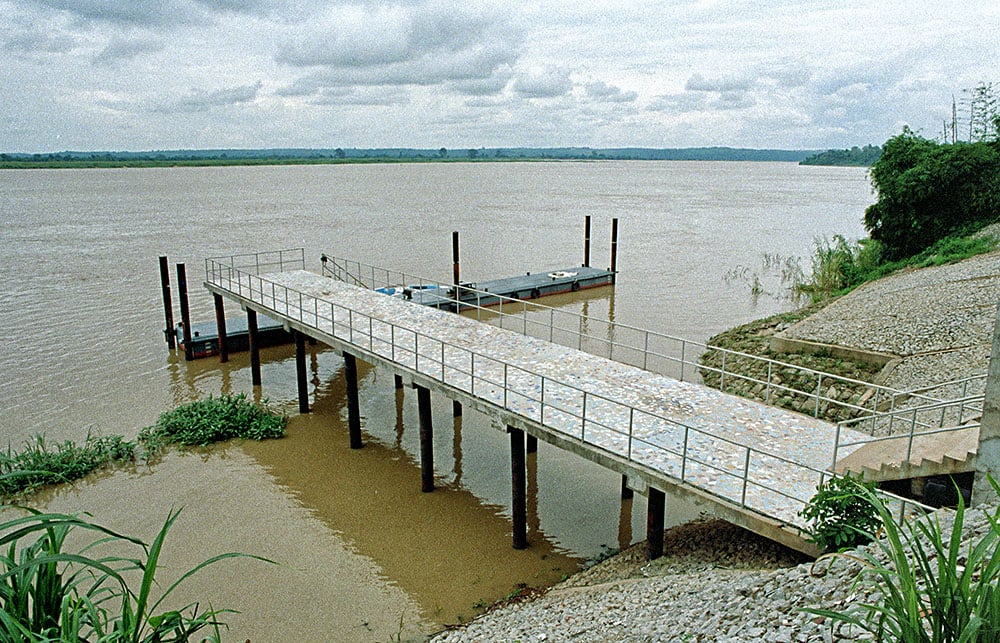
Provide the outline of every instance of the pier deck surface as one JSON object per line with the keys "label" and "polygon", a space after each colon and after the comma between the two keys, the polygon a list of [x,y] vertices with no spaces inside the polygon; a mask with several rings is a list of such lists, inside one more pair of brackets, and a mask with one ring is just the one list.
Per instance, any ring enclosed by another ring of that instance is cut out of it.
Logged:
{"label": "pier deck surface", "polygon": [[[739,524],[795,547],[805,522],[798,514],[837,457],[848,455],[849,448],[836,453],[837,425],[651,372],[450,313],[422,306],[301,270],[258,275],[209,273],[206,287],[364,359],[381,360],[412,376],[414,382],[429,381],[456,399],[477,401],[480,409],[494,410],[498,423],[516,418],[531,432],[556,444],[569,445],[578,453],[662,489],[686,491],[723,509],[723,516],[745,515]],[[842,428],[841,442],[856,442],[863,436]]]}

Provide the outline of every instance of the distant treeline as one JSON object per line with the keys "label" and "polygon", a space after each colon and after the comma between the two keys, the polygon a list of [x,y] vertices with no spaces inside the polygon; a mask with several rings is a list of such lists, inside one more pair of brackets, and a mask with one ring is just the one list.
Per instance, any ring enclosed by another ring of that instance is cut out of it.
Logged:
{"label": "distant treeline", "polygon": [[39,154],[21,153],[0,153],[0,168],[57,167],[138,167],[184,165],[255,165],[388,162],[570,160],[663,160],[803,162],[816,151],[716,147],[655,149],[651,148],[490,148],[450,149],[442,147],[438,149],[396,148],[360,149],[356,148],[312,149],[287,148],[257,149],[168,150],[138,152],[116,151],[87,152],[71,151]]}
{"label": "distant treeline", "polygon": [[863,147],[854,146],[850,149],[832,150],[811,155],[800,162],[801,165],[846,166],[872,166],[881,156],[883,149],[879,146],[867,145]]}

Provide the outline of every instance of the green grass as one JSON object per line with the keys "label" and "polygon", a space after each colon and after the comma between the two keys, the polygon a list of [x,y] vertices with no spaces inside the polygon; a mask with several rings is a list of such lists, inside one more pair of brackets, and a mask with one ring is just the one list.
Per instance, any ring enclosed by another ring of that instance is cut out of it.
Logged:
{"label": "green grass", "polygon": [[[144,458],[148,460],[169,445],[204,446],[217,442],[237,438],[260,440],[278,438],[284,435],[287,418],[247,399],[245,395],[212,397],[180,406],[173,410],[161,414],[156,424],[141,431],[138,438]],[[100,469],[114,464],[134,461],[137,444],[117,435],[96,437],[88,435],[83,444],[67,441],[49,444],[43,435],[36,435],[34,439],[25,443],[19,452],[8,446],[6,452],[0,452],[0,499],[7,500],[29,493],[47,485],[72,482]]]}
{"label": "green grass", "polygon": [[74,481],[98,469],[117,462],[132,461],[135,444],[126,440],[121,436],[88,436],[81,446],[69,440],[49,445],[43,435],[36,435],[34,439],[26,443],[21,451],[15,452],[8,446],[6,453],[0,453],[0,498],[9,498],[32,491],[47,485]]}
{"label": "green grass", "polygon": [[879,279],[906,268],[918,268],[943,265],[958,262],[973,256],[995,250],[999,243],[994,237],[959,234],[944,238],[918,254],[898,261],[883,261],[883,247],[879,242],[866,239],[852,243],[837,234],[832,241],[818,240],[811,260],[812,268],[810,277],[796,280],[791,286],[793,296],[805,296],[815,302],[844,294],[865,283]]}

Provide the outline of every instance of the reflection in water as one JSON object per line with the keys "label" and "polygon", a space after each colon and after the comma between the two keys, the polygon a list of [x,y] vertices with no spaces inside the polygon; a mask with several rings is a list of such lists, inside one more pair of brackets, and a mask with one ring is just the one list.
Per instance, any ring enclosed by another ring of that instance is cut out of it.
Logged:
{"label": "reflection in water", "polygon": [[453,419],[453,447],[452,451],[453,463],[452,471],[455,474],[451,484],[457,486],[461,485],[462,479],[462,415],[456,415]]}
{"label": "reflection in water", "polygon": [[[471,616],[476,601],[492,602],[508,594],[517,584],[547,585],[578,568],[580,560],[559,551],[547,540],[537,513],[537,478],[533,463],[530,468],[529,513],[533,536],[528,552],[512,549],[510,526],[504,507],[484,503],[461,484],[462,418],[454,418],[455,429],[450,441],[455,478],[429,494],[420,492],[418,456],[409,449],[407,437],[418,432],[416,418],[406,413],[403,390],[394,390],[396,403],[387,409],[363,395],[366,448],[352,451],[347,444],[345,384],[342,369],[326,376],[314,393],[313,413],[291,417],[287,437],[279,441],[243,444],[243,450],[259,463],[309,511],[336,532],[342,534],[357,553],[373,558],[390,578],[423,606],[425,617],[442,624]],[[359,360],[359,379],[378,381],[375,369]],[[382,423],[392,431],[388,442],[366,429]],[[433,396],[440,407],[447,401]],[[435,442],[437,452],[442,452],[440,440]],[[367,394],[372,387],[362,387]]]}

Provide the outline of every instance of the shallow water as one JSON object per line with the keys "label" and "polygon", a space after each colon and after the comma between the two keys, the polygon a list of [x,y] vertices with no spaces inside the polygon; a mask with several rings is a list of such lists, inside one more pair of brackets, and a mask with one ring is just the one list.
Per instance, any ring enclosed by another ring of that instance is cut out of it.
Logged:
{"label": "shallow water", "polygon": [[[582,255],[582,218],[594,216],[592,263],[607,266],[610,219],[620,218],[619,281],[615,288],[546,300],[550,304],[697,340],[790,305],[771,298],[752,303],[744,285],[726,284],[725,275],[742,265],[757,270],[763,253],[808,255],[816,236],[860,236],[862,210],[871,200],[864,169],[808,168],[789,164],[608,162],[33,171],[0,171],[0,334],[0,428],[13,446],[42,431],[51,439],[82,439],[88,431],[133,435],[173,405],[209,394],[252,392],[247,355],[237,353],[226,366],[212,359],[186,363],[165,349],[156,256],[187,262],[194,319],[211,319],[211,299],[200,284],[204,256],[305,246],[308,265],[317,270],[322,252],[443,279],[451,278],[451,230],[462,232],[462,274],[472,280],[577,265]],[[150,538],[172,506],[185,508],[168,542],[170,568],[180,569],[220,551],[240,550],[275,558],[282,566],[227,561],[195,579],[186,595],[243,611],[230,619],[232,640],[387,640],[403,626],[408,633],[475,614],[474,605],[504,597],[520,583],[546,585],[577,568],[582,560],[644,537],[644,502],[622,508],[618,476],[542,443],[530,462],[529,550],[510,549],[510,476],[506,436],[473,411],[455,422],[448,401],[434,399],[436,493],[420,494],[415,395],[393,389],[391,373],[364,367],[361,387],[365,449],[347,449],[341,357],[318,345],[310,348],[310,415],[297,416],[293,350],[285,346],[264,351],[264,397],[292,416],[287,439],[170,456],[152,466],[97,477],[37,498],[40,507],[92,512],[98,520]],[[673,504],[667,520],[682,521],[698,512]]]}

